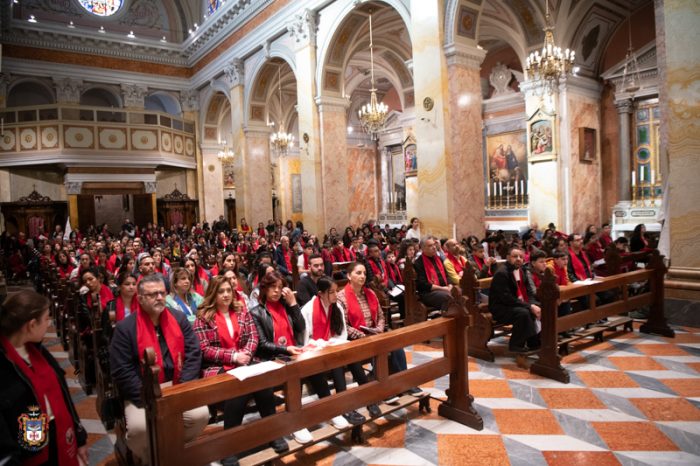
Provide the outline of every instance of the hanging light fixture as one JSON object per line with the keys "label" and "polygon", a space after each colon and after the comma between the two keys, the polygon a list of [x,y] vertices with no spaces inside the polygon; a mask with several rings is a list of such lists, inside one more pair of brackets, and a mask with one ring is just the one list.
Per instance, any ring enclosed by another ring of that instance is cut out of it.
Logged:
{"label": "hanging light fixture", "polygon": [[293,146],[294,136],[290,133],[286,133],[283,124],[281,123],[283,118],[282,109],[282,99],[281,76],[281,64],[278,68],[278,91],[279,99],[280,123],[278,127],[278,131],[272,134],[270,140],[275,151],[278,155],[286,155],[288,150]]}
{"label": "hanging light fixture", "polygon": [[235,157],[235,153],[232,149],[228,147],[227,143],[224,139],[221,143],[223,147],[217,154],[217,158],[221,161],[221,163],[225,165],[231,163]]}
{"label": "hanging light fixture", "polygon": [[567,48],[563,53],[561,48],[555,45],[553,33],[555,28],[552,24],[548,6],[548,0],[545,0],[546,5],[545,28],[544,27],[545,37],[542,52],[538,51],[533,52],[526,58],[526,71],[529,79],[543,81],[545,87],[549,94],[551,94],[561,78],[564,77],[571,72],[575,58],[575,51]]}
{"label": "hanging light fixture", "polygon": [[621,88],[623,92],[633,93],[639,90],[641,86],[639,69],[636,55],[633,51],[632,45],[631,26],[631,16],[628,15],[628,39],[629,43],[624,66]]}
{"label": "hanging light fixture", "polygon": [[374,77],[373,45],[372,14],[370,10],[369,19],[370,47],[371,80],[370,99],[369,104],[363,105],[358,114],[363,130],[376,140],[380,131],[384,128],[388,112],[388,107],[383,103],[378,103],[377,98]]}

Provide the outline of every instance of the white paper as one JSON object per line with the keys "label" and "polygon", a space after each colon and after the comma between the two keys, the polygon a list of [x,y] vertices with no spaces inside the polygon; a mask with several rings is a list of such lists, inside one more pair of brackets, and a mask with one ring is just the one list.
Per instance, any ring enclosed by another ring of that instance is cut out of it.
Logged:
{"label": "white paper", "polygon": [[404,292],[405,288],[403,285],[397,285],[389,291],[389,293],[392,297],[396,297],[400,295],[400,294]]}
{"label": "white paper", "polygon": [[600,259],[594,262],[593,263],[594,266],[600,266],[606,264],[605,259]]}
{"label": "white paper", "polygon": [[245,366],[237,367],[226,372],[240,380],[244,380],[247,378],[266,373],[284,367],[284,364],[273,361],[266,361],[261,363]]}
{"label": "white paper", "polygon": [[588,278],[587,279],[574,282],[575,285],[589,285],[597,283],[601,283],[599,282],[601,281]]}

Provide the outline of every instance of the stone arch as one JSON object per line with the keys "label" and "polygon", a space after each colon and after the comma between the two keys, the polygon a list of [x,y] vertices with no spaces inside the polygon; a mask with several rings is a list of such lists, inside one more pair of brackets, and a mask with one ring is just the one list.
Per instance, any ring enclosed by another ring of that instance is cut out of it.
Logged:
{"label": "stone arch", "polygon": [[221,90],[210,86],[202,97],[201,101],[202,103],[200,114],[200,127],[202,128],[201,141],[216,141],[217,144],[221,138],[221,130],[220,125],[223,120],[222,114],[226,111],[231,112],[231,103],[228,95]]}
{"label": "stone arch", "polygon": [[[90,84],[85,86],[81,93],[80,100],[80,105],[99,106],[111,106],[121,108],[123,104],[121,96],[112,88],[98,84]],[[96,102],[95,104],[88,103],[91,101]]]}
{"label": "stone arch", "polygon": [[178,99],[170,93],[165,91],[156,91],[147,95],[144,101],[145,109],[161,111],[176,116],[180,116],[182,112],[181,105]]}
{"label": "stone arch", "polygon": [[[266,124],[267,108],[267,104],[270,86],[274,83],[276,88],[277,77],[276,66],[272,61],[275,60],[282,63],[282,66],[288,66],[296,83],[297,80],[297,74],[294,61],[290,51],[287,47],[275,46],[270,48],[269,55],[262,54],[254,66],[249,81],[247,78],[244,94],[244,124],[247,126],[255,122],[259,124]],[[265,105],[262,109],[254,103]],[[263,79],[263,84],[259,81]],[[274,69],[270,67],[274,65]],[[271,75],[274,79],[270,79]]]}
{"label": "stone arch", "polygon": [[[6,107],[14,107],[30,105],[52,104],[56,102],[55,93],[54,89],[47,83],[40,79],[32,78],[19,78],[11,83],[8,87],[7,92]],[[23,98],[19,96],[26,94],[37,98],[36,102],[28,102]],[[15,103],[16,99],[24,101],[21,103]]]}
{"label": "stone arch", "polygon": [[[329,58],[338,39],[342,29],[348,19],[358,7],[357,2],[347,2],[339,14],[335,16],[329,29],[330,33],[326,36],[324,41],[319,46],[317,55],[320,59],[317,68],[316,82],[319,90],[319,94],[323,94],[324,75],[329,62]],[[410,12],[407,2],[399,0],[380,0],[376,3],[382,3],[387,5],[397,12],[403,21],[408,34],[410,43],[413,43]]]}

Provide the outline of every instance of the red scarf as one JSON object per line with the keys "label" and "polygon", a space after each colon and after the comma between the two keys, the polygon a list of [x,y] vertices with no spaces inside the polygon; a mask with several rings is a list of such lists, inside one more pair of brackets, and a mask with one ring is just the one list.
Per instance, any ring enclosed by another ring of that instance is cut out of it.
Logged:
{"label": "red scarf", "polygon": [[[99,293],[100,309],[104,309],[109,301],[111,301],[115,298],[112,292],[106,285],[102,284]],[[93,303],[92,302],[92,294],[88,291],[87,298],[87,304],[89,308],[92,308]]]}
{"label": "red scarf", "polygon": [[[25,344],[31,365],[31,366],[22,358],[6,337],[0,337],[1,342],[7,357],[22,373],[29,381],[43,414],[47,413],[46,398],[48,400],[52,410],[56,432],[55,436],[57,443],[56,448],[58,455],[58,466],[75,466],[79,464],[77,456],[77,444],[72,415],[65,400],[58,375],[35,344]],[[44,447],[35,455],[23,461],[21,465],[30,466],[45,464],[49,459],[49,447],[47,442]],[[44,433],[48,437],[48,417]]]}
{"label": "red scarf", "polygon": [[[165,338],[168,349],[173,362],[174,369],[173,376],[173,384],[179,384],[180,373],[184,364],[185,354],[184,337],[177,321],[166,307],[160,315],[160,328]],[[159,376],[159,383],[163,383],[166,381],[159,340],[156,334],[154,325],[148,315],[143,311],[139,309],[137,313],[136,331],[137,337],[137,348],[140,361],[147,347],[152,347],[156,354],[156,364],[160,367]]]}
{"label": "red scarf", "polygon": [[519,299],[524,302],[528,302],[528,296],[527,289],[525,285],[524,278],[525,273],[521,268],[520,273],[520,278],[516,280],[517,288],[517,294]]}
{"label": "red scarf", "polygon": [[455,271],[458,274],[462,272],[463,270],[463,265],[464,265],[462,261],[464,259],[461,257],[457,258],[452,254],[448,252],[446,254],[447,259],[453,264]]}
{"label": "red scarf", "polygon": [[402,278],[400,270],[397,264],[393,263],[385,262],[387,268],[388,276],[394,284],[402,284]]}
{"label": "red scarf", "polygon": [[[126,317],[125,312],[125,304],[120,294],[116,299],[116,304],[115,308],[116,314],[116,321],[118,322],[122,320]],[[134,313],[138,311],[139,307],[138,299],[135,293],[131,300],[130,307],[130,313]]]}
{"label": "red scarf", "polygon": [[[225,315],[221,312],[217,311],[215,315],[215,322],[217,326],[217,331],[222,348],[229,349],[239,350],[240,330],[239,318],[237,313],[231,308],[228,311],[231,321],[233,329],[233,335],[229,334],[228,326],[226,322]],[[236,366],[224,364],[224,369],[229,370]]]}
{"label": "red scarf", "polygon": [[365,287],[363,287],[363,292],[368,303],[372,321],[370,326],[365,321],[363,313],[358,300],[351,286],[345,286],[346,293],[345,294],[346,298],[348,319],[348,324],[353,328],[358,329],[362,326],[368,326],[372,327],[376,325],[379,309],[379,303],[376,295]]}
{"label": "red scarf", "polygon": [[303,269],[305,270],[309,270],[309,257],[307,254],[303,254]]}
{"label": "red scarf", "polygon": [[282,248],[282,252],[285,263],[285,264],[290,274],[292,270],[291,254],[291,250]]}
{"label": "red scarf", "polygon": [[557,285],[562,286],[568,285],[569,284],[567,271],[568,270],[560,268],[555,265],[554,264],[553,269],[556,277],[556,281]]}
{"label": "red scarf", "polygon": [[323,340],[329,340],[331,331],[330,326],[331,321],[330,316],[330,312],[332,312],[332,308],[329,308],[329,312],[327,315],[320,298],[316,297],[313,306],[313,312],[312,316],[313,324],[313,333],[312,338],[316,340],[322,339]]}
{"label": "red scarf", "polygon": [[541,281],[539,274],[533,272],[532,276],[535,287],[537,289],[540,287]]}
{"label": "red scarf", "polygon": [[384,287],[388,287],[388,275],[385,273],[386,269],[386,265],[382,259],[376,261],[373,259],[369,259],[369,263],[371,268],[374,275],[379,277]]}
{"label": "red scarf", "polygon": [[336,248],[333,249],[333,256],[334,262],[348,262],[352,260],[352,257],[349,250],[347,248],[343,247],[339,250]]}
{"label": "red scarf", "polygon": [[[423,254],[421,256],[428,281],[432,284],[437,286],[441,286],[436,270],[432,262]],[[445,271],[444,267],[438,257],[435,261],[443,280],[443,283],[448,284]]]}
{"label": "red scarf", "polygon": [[274,343],[281,346],[295,346],[296,343],[294,337],[284,305],[279,301],[273,302],[268,300],[267,304],[267,308],[271,315],[273,320],[273,333]]}
{"label": "red scarf", "polygon": [[[576,276],[579,280],[584,280],[588,278],[587,274],[582,261],[574,252],[570,247],[569,252],[570,260]],[[589,260],[585,252],[581,249],[581,254],[589,272],[591,271],[590,266]]]}

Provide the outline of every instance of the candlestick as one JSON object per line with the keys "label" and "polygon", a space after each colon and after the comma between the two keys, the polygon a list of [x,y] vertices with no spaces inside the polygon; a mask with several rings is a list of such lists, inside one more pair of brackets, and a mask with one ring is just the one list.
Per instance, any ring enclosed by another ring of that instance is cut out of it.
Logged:
{"label": "candlestick", "polygon": [[499,189],[500,207],[503,208],[503,194],[502,185],[502,181],[499,181],[498,184]]}
{"label": "candlestick", "polygon": [[519,193],[518,190],[518,183],[516,180],[514,184],[515,186],[515,193],[516,199]]}
{"label": "candlestick", "polygon": [[653,169],[651,171],[651,185],[653,186],[655,182],[655,173]]}
{"label": "candlestick", "polygon": [[632,170],[632,187],[634,188],[636,185],[636,171],[634,170]]}
{"label": "candlestick", "polygon": [[506,190],[506,207],[509,208],[510,194],[510,183],[508,180]]}

